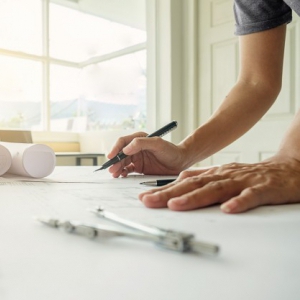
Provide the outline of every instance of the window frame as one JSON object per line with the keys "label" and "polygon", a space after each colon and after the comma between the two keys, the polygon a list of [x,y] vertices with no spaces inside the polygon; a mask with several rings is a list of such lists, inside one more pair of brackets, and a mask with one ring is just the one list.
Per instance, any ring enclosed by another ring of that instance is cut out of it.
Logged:
{"label": "window frame", "polygon": [[[42,55],[31,54],[24,52],[0,48],[0,56],[9,56],[17,58],[21,58],[27,60],[31,60],[41,62],[43,71],[42,78],[42,85],[43,95],[41,103],[41,125],[42,127],[41,132],[50,132],[51,130],[50,124],[51,120],[50,95],[50,69],[51,65],[58,65],[68,67],[78,68],[80,69],[90,65],[99,63],[147,49],[147,42],[140,43],[112,52],[106,54],[93,57],[81,62],[75,62],[54,58],[50,56],[49,30],[50,24],[50,4],[51,0],[41,0],[42,2]],[[76,10],[76,6],[70,7]],[[64,133],[68,133],[66,130]]]}
{"label": "window frame", "polygon": [[[178,129],[164,138],[174,142],[179,142],[200,124],[199,109],[199,74],[200,62],[198,56],[200,47],[199,43],[200,25],[201,21],[198,16],[199,10],[198,0],[146,0],[146,20],[147,42],[129,49],[124,49],[96,59],[100,60],[117,57],[130,51],[139,51],[144,48],[147,52],[147,126],[146,131],[150,132],[160,127],[173,119],[179,122]],[[44,51],[43,56],[33,55],[15,51],[0,49],[0,55],[7,55],[40,61],[44,64],[43,82],[44,98],[42,105],[43,109],[41,113],[43,131],[33,132],[36,141],[47,141],[51,140],[62,141],[78,141],[80,134],[73,132],[62,132],[56,133],[50,131],[50,116],[49,65],[53,63],[69,66],[78,65],[67,61],[49,58],[49,27],[45,25],[49,23],[49,0],[43,0],[43,22],[44,37],[43,46]],[[73,7],[77,4],[71,3]]]}

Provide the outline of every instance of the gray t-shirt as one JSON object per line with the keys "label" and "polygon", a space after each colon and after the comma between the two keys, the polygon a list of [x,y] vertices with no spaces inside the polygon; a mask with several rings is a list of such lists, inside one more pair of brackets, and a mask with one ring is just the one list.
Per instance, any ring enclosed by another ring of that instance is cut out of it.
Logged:
{"label": "gray t-shirt", "polygon": [[292,9],[300,16],[300,0],[234,0],[234,11],[236,23],[235,34],[239,35],[243,35],[266,30],[291,22],[292,18]]}

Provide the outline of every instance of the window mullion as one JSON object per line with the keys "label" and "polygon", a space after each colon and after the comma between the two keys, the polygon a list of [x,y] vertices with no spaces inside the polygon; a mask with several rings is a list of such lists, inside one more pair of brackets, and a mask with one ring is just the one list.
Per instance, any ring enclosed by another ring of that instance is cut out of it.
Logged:
{"label": "window mullion", "polygon": [[42,109],[41,114],[42,126],[43,130],[50,131],[50,120],[51,116],[50,97],[50,70],[49,47],[49,0],[44,0],[42,8],[43,10],[42,14],[43,30],[42,35],[43,33],[43,54],[44,58],[43,65],[43,90]]}
{"label": "window mullion", "polygon": [[118,57],[122,56],[136,52],[147,49],[146,48],[146,42],[138,44],[122,49],[117,51],[111,52],[107,54],[102,55],[93,57],[87,60],[80,63],[79,66],[81,67],[85,67],[89,65],[98,63],[113,59]]}

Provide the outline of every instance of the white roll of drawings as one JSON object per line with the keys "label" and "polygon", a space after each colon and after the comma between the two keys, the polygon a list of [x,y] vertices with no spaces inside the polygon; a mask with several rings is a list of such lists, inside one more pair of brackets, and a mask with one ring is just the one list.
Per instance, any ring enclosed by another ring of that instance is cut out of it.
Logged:
{"label": "white roll of drawings", "polygon": [[5,147],[1,145],[0,146],[0,176],[1,176],[7,172],[11,166],[12,160],[11,154],[9,150]]}
{"label": "white roll of drawings", "polygon": [[[49,147],[45,145],[41,144],[15,143],[4,142],[0,142],[0,153],[1,157],[0,168],[0,176],[7,172],[8,173],[22,176],[38,178],[46,177],[52,173],[55,167],[56,159],[54,151]],[[10,156],[11,163],[9,164],[5,161],[9,161],[9,154]]]}

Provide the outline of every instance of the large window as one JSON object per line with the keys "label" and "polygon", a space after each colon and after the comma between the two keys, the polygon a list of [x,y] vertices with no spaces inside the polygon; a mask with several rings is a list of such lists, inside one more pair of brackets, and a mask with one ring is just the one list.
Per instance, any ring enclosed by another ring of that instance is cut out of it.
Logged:
{"label": "large window", "polygon": [[[130,13],[134,13],[131,8],[126,13],[126,2],[135,2],[127,0],[120,2],[124,5],[123,14],[118,8],[118,17],[114,16],[113,9],[99,9],[102,0],[77,1],[61,0],[52,1],[44,0],[0,0],[0,128],[16,128],[36,130],[67,131],[81,131],[114,128],[144,128],[146,113],[146,37],[145,24],[140,23],[134,27],[130,22]],[[136,0],[140,9],[142,0]],[[146,13],[139,10],[137,14]]]}

